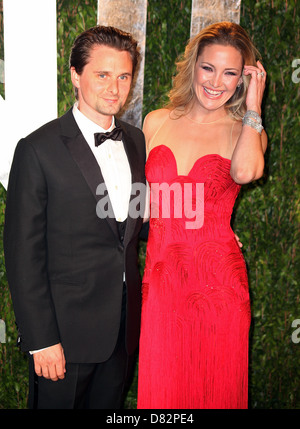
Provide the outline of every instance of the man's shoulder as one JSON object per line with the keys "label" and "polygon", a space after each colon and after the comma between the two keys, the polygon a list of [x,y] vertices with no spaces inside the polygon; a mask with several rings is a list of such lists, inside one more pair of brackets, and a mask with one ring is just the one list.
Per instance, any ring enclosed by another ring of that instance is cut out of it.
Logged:
{"label": "man's shoulder", "polygon": [[117,119],[117,124],[121,126],[125,130],[128,135],[134,138],[140,138],[144,139],[144,135],[141,129],[136,126],[133,125],[120,119]]}
{"label": "man's shoulder", "polygon": [[53,119],[46,123],[26,136],[25,140],[29,142],[34,145],[35,145],[43,141],[53,140],[53,138],[62,134],[62,123],[66,121],[71,120],[72,113],[70,108],[70,110],[60,117]]}

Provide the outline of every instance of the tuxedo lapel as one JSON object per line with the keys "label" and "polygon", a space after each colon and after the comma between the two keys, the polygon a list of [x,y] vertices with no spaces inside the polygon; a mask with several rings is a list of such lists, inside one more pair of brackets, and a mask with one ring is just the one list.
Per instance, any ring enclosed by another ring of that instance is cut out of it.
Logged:
{"label": "tuxedo lapel", "polygon": [[[141,160],[139,159],[138,154],[135,147],[135,143],[132,139],[127,132],[126,127],[123,122],[116,119],[116,126],[121,126],[123,133],[123,142],[126,154],[130,165],[132,185],[136,183],[141,183],[141,168],[140,164]],[[124,240],[124,244],[127,244],[132,236],[136,225],[136,219],[130,216],[130,212],[127,219],[126,230]],[[135,194],[131,193],[130,198],[130,203],[134,197],[135,199]]]}
{"label": "tuxedo lapel", "polygon": [[[61,117],[62,135],[63,140],[73,159],[78,166],[92,193],[95,199],[95,214],[96,212],[96,205],[103,196],[103,192],[101,195],[97,195],[97,187],[101,184],[105,184],[104,179],[99,166],[88,144],[84,138],[73,116],[72,111]],[[118,237],[118,231],[115,217],[111,217],[105,216],[105,217],[115,235]],[[108,196],[109,213],[113,213],[112,206]]]}
{"label": "tuxedo lapel", "polygon": [[137,152],[135,148],[135,144],[134,142],[127,132],[125,127],[122,122],[116,119],[116,126],[121,126],[121,127],[123,131],[123,137],[122,137],[125,150],[129,162],[132,178],[132,183],[135,183],[140,180],[140,176],[139,171],[140,173],[139,162],[140,161],[138,158]]}

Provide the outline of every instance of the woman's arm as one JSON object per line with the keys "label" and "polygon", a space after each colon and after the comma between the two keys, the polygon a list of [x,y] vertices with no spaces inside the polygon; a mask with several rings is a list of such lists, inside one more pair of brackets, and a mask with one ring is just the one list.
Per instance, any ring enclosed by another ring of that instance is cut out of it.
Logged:
{"label": "woman's arm", "polygon": [[[264,165],[264,156],[267,146],[267,136],[264,130],[262,130],[261,134],[254,128],[247,124],[243,124],[242,130],[233,153],[231,161],[231,175],[234,181],[239,184],[245,184],[258,179],[263,175]],[[252,75],[248,89],[246,101],[247,110],[257,113],[260,117],[261,113],[261,105],[265,87],[266,73],[259,60],[257,63],[257,67],[251,66],[245,66],[243,73],[246,75]]]}

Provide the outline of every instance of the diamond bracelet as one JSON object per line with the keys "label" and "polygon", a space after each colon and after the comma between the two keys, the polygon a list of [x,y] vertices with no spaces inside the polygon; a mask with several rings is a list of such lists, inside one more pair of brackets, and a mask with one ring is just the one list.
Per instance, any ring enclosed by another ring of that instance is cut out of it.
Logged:
{"label": "diamond bracelet", "polygon": [[244,116],[245,118],[249,118],[248,117],[255,120],[257,123],[262,124],[262,120],[259,114],[256,112],[252,110],[247,110]]}
{"label": "diamond bracelet", "polygon": [[244,125],[247,125],[251,127],[256,130],[260,135],[264,127],[262,125],[262,120],[258,113],[252,110],[248,110],[245,114],[242,121]]}

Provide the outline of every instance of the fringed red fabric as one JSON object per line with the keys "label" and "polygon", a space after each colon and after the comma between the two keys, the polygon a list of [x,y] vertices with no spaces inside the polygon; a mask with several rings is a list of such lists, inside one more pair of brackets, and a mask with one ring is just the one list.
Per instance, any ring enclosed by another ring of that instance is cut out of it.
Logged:
{"label": "fringed red fabric", "polygon": [[[146,167],[146,175],[151,188],[152,183],[192,183],[204,183],[204,225],[197,229],[186,229],[187,218],[161,217],[161,210],[158,216],[151,218],[143,286],[142,318],[139,358],[138,409],[240,409],[248,407],[248,340],[250,321],[250,306],[247,275],[245,262],[230,225],[231,213],[240,188],[230,177],[230,161],[217,155],[207,155],[197,160],[188,176],[178,176],[174,155],[168,147],[160,145],[150,151]],[[177,204],[170,198],[170,204]],[[165,197],[162,193],[160,201]]]}

